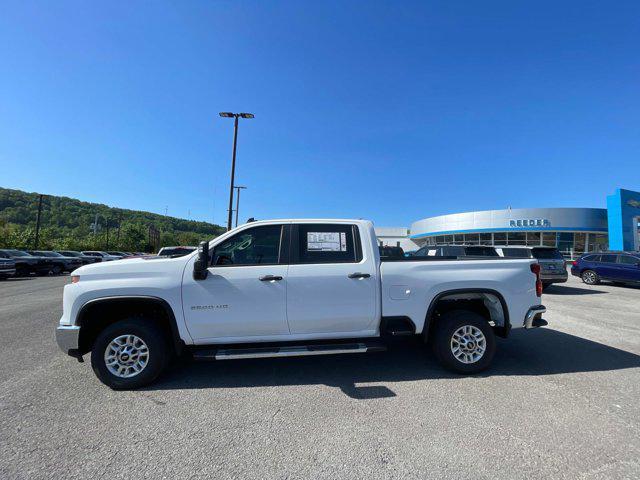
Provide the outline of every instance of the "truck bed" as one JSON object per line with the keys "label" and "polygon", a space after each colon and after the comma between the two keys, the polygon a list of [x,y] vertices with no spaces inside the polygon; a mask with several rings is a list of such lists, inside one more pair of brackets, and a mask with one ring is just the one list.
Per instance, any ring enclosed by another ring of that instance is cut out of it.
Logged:
{"label": "truck bed", "polygon": [[416,332],[421,331],[429,306],[434,300],[443,295],[453,295],[460,291],[493,293],[504,305],[508,305],[508,313],[512,327],[522,326],[522,320],[531,306],[539,304],[535,285],[536,277],[529,266],[536,261],[531,259],[488,258],[484,259],[429,257],[410,257],[402,259],[382,259],[380,264],[382,313],[383,317],[408,316],[416,326]]}

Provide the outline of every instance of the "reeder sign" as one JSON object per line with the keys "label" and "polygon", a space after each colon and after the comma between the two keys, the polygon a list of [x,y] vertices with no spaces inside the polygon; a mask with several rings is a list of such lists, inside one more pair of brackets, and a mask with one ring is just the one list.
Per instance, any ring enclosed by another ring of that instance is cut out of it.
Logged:
{"label": "reeder sign", "polygon": [[522,227],[550,227],[550,221],[547,219],[537,218],[539,219],[509,219],[509,227],[515,228]]}

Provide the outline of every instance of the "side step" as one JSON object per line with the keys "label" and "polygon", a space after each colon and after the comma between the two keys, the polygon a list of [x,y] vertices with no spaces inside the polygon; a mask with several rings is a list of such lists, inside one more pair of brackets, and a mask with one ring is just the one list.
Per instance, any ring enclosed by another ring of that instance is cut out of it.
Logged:
{"label": "side step", "polygon": [[201,350],[193,352],[193,358],[199,360],[223,360],[278,357],[287,357],[321,355],[356,353],[363,353],[386,350],[385,346],[381,344],[357,343],[343,344],[275,346],[248,348],[232,348]]}

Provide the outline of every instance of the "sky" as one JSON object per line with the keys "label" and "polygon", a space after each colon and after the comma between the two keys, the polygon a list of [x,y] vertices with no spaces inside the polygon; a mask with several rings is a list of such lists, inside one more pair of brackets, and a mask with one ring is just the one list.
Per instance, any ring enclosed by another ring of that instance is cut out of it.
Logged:
{"label": "sky", "polygon": [[252,112],[256,119],[239,121],[236,183],[249,187],[241,193],[240,220],[300,217],[370,218],[379,226],[409,226],[413,221],[434,215],[488,209],[540,207],[606,207],[606,196],[618,188],[640,190],[640,2],[474,1],[222,1],[42,2],[0,0],[0,186],[106,204],[225,224],[228,201],[233,121],[218,117],[218,111]]}

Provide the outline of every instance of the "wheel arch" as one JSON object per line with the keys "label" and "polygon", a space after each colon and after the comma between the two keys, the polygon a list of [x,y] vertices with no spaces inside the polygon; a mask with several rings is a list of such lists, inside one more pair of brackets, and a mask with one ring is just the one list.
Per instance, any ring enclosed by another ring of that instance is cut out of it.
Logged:
{"label": "wheel arch", "polygon": [[[503,295],[496,290],[485,288],[465,288],[461,289],[452,289],[439,292],[431,301],[427,310],[423,332],[425,341],[431,338],[435,324],[437,323],[438,307],[443,301],[447,301],[447,296],[451,301],[460,300],[468,302],[459,309],[468,309],[472,311],[477,310],[474,308],[470,308],[470,302],[477,302],[482,299],[493,297],[498,301],[502,311],[502,325],[497,324],[493,328],[497,335],[506,338],[511,330],[511,326],[508,307]],[[494,320],[491,311],[485,306],[486,312],[482,313],[485,318],[489,315],[489,319]],[[465,295],[469,295],[468,299],[464,299]]]}
{"label": "wheel arch", "polygon": [[176,353],[180,353],[184,345],[179,333],[176,317],[172,308],[167,301],[159,297],[130,295],[128,296],[119,296],[105,297],[89,300],[81,307],[78,313],[76,323],[80,328],[79,342],[78,346],[81,353],[85,353],[91,350],[92,345],[100,331],[112,324],[125,318],[138,315],[143,316],[154,314],[160,326],[164,329],[170,340],[170,344],[174,349]]}

